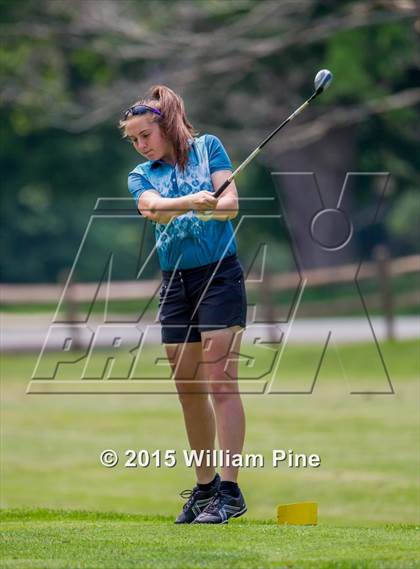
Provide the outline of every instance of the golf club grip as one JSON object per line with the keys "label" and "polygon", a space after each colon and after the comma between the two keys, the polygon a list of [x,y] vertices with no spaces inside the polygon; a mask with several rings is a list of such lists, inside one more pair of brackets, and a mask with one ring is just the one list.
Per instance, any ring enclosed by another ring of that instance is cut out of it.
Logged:
{"label": "golf club grip", "polygon": [[213,197],[218,198],[221,194],[230,184],[233,179],[233,177],[229,177],[229,178],[225,180],[225,181],[218,189],[215,193]]}
{"label": "golf club grip", "polygon": [[240,171],[246,167],[248,163],[252,161],[255,156],[260,152],[262,147],[259,146],[247,157],[220,187],[215,193],[214,197],[218,198],[223,191],[229,186],[231,182]]}

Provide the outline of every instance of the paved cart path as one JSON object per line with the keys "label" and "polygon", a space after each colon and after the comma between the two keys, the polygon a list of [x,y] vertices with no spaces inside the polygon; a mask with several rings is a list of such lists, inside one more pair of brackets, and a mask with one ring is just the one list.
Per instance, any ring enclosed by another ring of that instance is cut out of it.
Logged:
{"label": "paved cart path", "polygon": [[[385,319],[381,317],[370,318],[370,322],[365,318],[322,318],[298,319],[290,323],[284,323],[273,326],[262,324],[247,327],[244,336],[244,342],[252,342],[257,337],[266,340],[279,338],[282,332],[287,342],[295,344],[304,343],[319,343],[323,341],[331,330],[333,340],[338,343],[363,342],[373,339],[373,331],[378,340],[386,339],[386,326]],[[51,321],[51,315],[14,315],[3,313],[1,317],[1,327],[0,348],[5,351],[13,351],[40,350],[44,343]],[[415,316],[405,316],[395,318],[394,325],[395,338],[399,340],[405,339],[420,338],[420,318]],[[124,336],[126,340],[135,341],[147,326],[147,343],[155,344],[160,342],[160,325],[152,321],[146,321],[136,326],[124,324]],[[62,336],[57,336],[50,339],[49,345],[50,349],[62,349]],[[89,328],[94,331],[97,327],[103,324],[100,318],[94,317],[89,320]],[[102,346],[106,346],[107,336],[103,335]],[[121,323],[128,317],[126,315],[121,317]],[[66,330],[70,330],[65,325],[61,325]],[[118,317],[114,317],[114,321],[118,321]]]}

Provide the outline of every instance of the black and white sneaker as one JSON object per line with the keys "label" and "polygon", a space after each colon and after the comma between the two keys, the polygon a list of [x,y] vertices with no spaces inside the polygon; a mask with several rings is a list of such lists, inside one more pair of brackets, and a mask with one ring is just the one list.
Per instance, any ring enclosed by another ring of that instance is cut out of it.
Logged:
{"label": "black and white sneaker", "polygon": [[238,517],[244,514],[247,510],[243,495],[239,489],[239,495],[236,497],[223,490],[217,492],[210,504],[205,508],[203,512],[198,515],[192,523],[197,524],[226,524],[231,517]]}
{"label": "black and white sneaker", "polygon": [[213,484],[209,490],[201,490],[197,485],[191,490],[185,490],[179,494],[183,498],[188,498],[187,502],[183,505],[183,510],[176,520],[174,524],[191,524],[196,518],[212,501],[219,489],[221,480],[219,474],[216,474]]}

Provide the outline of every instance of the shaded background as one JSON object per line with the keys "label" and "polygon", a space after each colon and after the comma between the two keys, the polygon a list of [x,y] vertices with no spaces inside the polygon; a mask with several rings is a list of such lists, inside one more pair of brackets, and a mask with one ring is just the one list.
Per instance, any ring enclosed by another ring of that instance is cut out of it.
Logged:
{"label": "shaded background", "polygon": [[[2,261],[2,282],[17,283],[57,282],[61,271],[71,266],[98,197],[128,198],[127,174],[142,158],[121,138],[117,126],[121,112],[155,83],[165,83],[184,97],[189,116],[197,131],[217,134],[237,166],[269,131],[311,94],[314,73],[320,68],[330,68],[335,78],[332,88],[270,144],[237,181],[241,197],[276,196],[271,171],[314,171],[325,196],[336,197],[347,172],[390,171],[386,208],[380,224],[370,224],[377,191],[372,180],[359,181],[351,191],[353,215],[363,228],[349,249],[349,262],[357,254],[369,258],[377,242],[386,243],[393,257],[418,252],[419,186],[419,47],[420,21],[414,0],[329,2],[318,0],[271,1],[237,0],[230,2],[211,0],[207,2],[123,0],[23,0],[16,3],[4,0],[0,3],[1,37],[0,59],[1,79]],[[96,232],[77,269],[80,281],[95,280],[108,254],[110,239],[121,252],[112,277],[131,280],[138,255],[139,221],[117,229],[111,224]],[[275,272],[293,269],[286,233],[277,222],[256,222],[240,234],[240,256],[246,262],[256,236],[276,243],[272,265]],[[283,179],[279,191],[300,218],[305,216],[306,201],[297,196],[294,179]],[[304,265],[313,268],[334,262],[309,250]],[[158,266],[153,263],[146,268],[145,277],[155,276]],[[147,248],[152,247],[153,235],[148,231]],[[307,232],[306,227],[296,225],[296,231]]]}

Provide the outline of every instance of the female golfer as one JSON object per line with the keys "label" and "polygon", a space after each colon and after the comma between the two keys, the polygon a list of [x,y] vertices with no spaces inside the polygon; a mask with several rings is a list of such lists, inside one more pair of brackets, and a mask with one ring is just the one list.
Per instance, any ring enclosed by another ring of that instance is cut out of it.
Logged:
{"label": "female golfer", "polygon": [[[163,343],[175,378],[177,391],[181,403],[190,447],[198,452],[214,449],[216,432],[220,449],[225,457],[242,452],[245,432],[245,417],[237,382],[238,357],[242,333],[246,323],[246,298],[243,271],[236,255],[236,244],[231,221],[238,213],[238,196],[234,181],[217,200],[212,194],[231,173],[232,165],[220,141],[213,135],[197,136],[186,115],[182,98],[165,86],[156,86],[126,111],[120,125],[124,136],[131,141],[136,151],[147,159],[130,172],[128,184],[139,212],[155,224],[156,247],[163,277],[159,307]],[[215,464],[196,466],[197,485],[190,491],[184,491],[181,496],[188,499],[175,523],[200,523],[209,524],[226,523],[230,517],[238,517],[246,512],[245,500],[237,483],[238,467],[221,466],[221,476],[215,471]]]}

